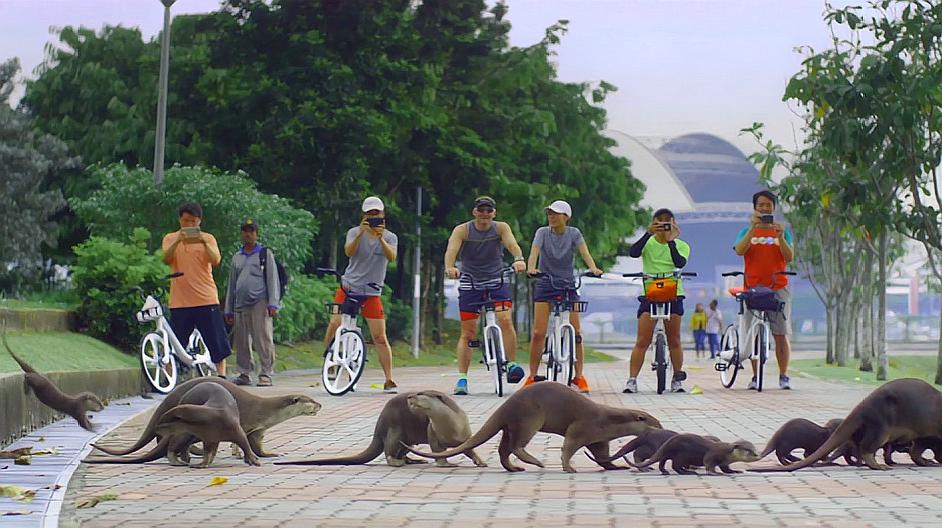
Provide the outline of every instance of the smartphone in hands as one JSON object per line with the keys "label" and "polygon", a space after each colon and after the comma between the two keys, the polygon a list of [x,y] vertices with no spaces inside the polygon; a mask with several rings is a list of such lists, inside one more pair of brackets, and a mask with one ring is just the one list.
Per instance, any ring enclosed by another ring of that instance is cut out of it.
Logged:
{"label": "smartphone in hands", "polygon": [[774,221],[774,216],[770,214],[765,214],[760,216],[760,223],[765,224],[772,224]]}
{"label": "smartphone in hands", "polygon": [[196,227],[185,227],[181,228],[185,241],[190,242],[196,241],[200,239],[201,234],[201,230],[198,226]]}

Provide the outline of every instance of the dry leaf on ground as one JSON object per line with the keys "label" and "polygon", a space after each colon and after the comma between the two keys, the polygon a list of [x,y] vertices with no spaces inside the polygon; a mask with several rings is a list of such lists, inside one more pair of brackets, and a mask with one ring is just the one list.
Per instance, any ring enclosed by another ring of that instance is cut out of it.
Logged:
{"label": "dry leaf on ground", "polygon": [[210,483],[209,486],[215,486],[225,484],[228,480],[228,478],[224,477],[220,477],[216,476],[218,477],[213,477],[213,478]]}
{"label": "dry leaf on ground", "polygon": [[74,504],[77,509],[83,509],[95,507],[101,502],[117,500],[118,496],[114,494],[104,494],[97,496],[84,498],[76,500]]}

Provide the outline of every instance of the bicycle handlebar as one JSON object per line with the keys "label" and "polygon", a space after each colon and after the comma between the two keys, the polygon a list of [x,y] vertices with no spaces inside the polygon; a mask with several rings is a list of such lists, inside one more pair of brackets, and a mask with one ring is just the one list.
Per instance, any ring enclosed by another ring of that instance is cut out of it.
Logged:
{"label": "bicycle handlebar", "polygon": [[577,275],[578,279],[575,283],[574,287],[565,286],[561,287],[557,285],[553,276],[544,272],[528,273],[528,277],[531,279],[548,278],[553,289],[562,290],[570,290],[574,291],[580,289],[583,276],[584,277],[601,278],[601,275],[596,275],[588,271]]}
{"label": "bicycle handlebar", "polygon": [[[325,268],[319,267],[314,269],[318,276],[322,276],[326,274],[334,275],[341,284],[342,286],[342,275],[334,268]],[[382,290],[383,286],[373,282],[371,282],[366,284],[366,285],[375,290],[380,291]]]}
{"label": "bicycle handlebar", "polygon": [[[514,272],[513,267],[503,267],[499,274],[500,282],[496,287],[490,288],[480,288],[476,286],[474,276],[465,272],[460,272],[458,278],[459,282],[462,278],[467,278],[470,284],[472,290],[481,291],[489,291],[501,289],[505,282],[505,274]],[[482,282],[479,279],[478,282]]]}
{"label": "bicycle handlebar", "polygon": [[698,272],[674,272],[667,274],[647,274],[643,272],[635,272],[633,273],[622,273],[623,277],[651,279],[661,279],[671,277],[696,277]]}
{"label": "bicycle handlebar", "polygon": [[[745,273],[741,271],[733,271],[731,272],[727,272],[720,274],[724,277],[741,276]],[[796,276],[798,272],[788,271],[783,271],[779,272],[773,272],[773,276],[776,275],[781,275]]]}

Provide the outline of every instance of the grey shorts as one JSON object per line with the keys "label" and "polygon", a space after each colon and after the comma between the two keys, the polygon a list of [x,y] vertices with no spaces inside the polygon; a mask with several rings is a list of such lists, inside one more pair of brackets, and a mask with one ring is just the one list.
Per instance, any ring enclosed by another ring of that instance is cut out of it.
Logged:
{"label": "grey shorts", "polygon": [[[772,335],[791,335],[791,312],[792,305],[790,291],[788,287],[776,291],[776,296],[780,302],[785,303],[783,310],[770,313],[770,330]],[[754,316],[751,310],[745,309],[742,321],[742,328],[748,330],[752,323]]]}

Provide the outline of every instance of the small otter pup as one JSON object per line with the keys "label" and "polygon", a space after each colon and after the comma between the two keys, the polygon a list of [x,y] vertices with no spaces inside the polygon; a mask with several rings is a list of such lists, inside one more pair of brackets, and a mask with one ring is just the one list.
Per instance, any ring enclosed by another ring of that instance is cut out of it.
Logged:
{"label": "small otter pup", "polygon": [[[797,449],[802,449],[805,458],[822,446],[844,420],[839,418],[830,420],[822,427],[809,420],[802,418],[796,418],[786,422],[775,432],[759,456],[763,458],[774,451],[780,463],[786,465],[801,460],[791,453]],[[856,461],[853,457],[853,446],[849,443],[836,450],[828,461],[832,461],[843,456],[849,465],[856,465]]]}
{"label": "small otter pup", "polygon": [[666,475],[670,473],[666,470],[666,462],[671,461],[673,470],[679,474],[697,474],[688,468],[705,467],[707,473],[717,475],[717,467],[725,474],[742,473],[729,467],[733,462],[752,462],[759,459],[756,449],[752,443],[744,440],[738,440],[731,443],[719,442],[693,434],[679,434],[667,440],[652,457],[640,464],[628,462],[631,466],[638,468],[645,468],[657,463],[661,472]]}

